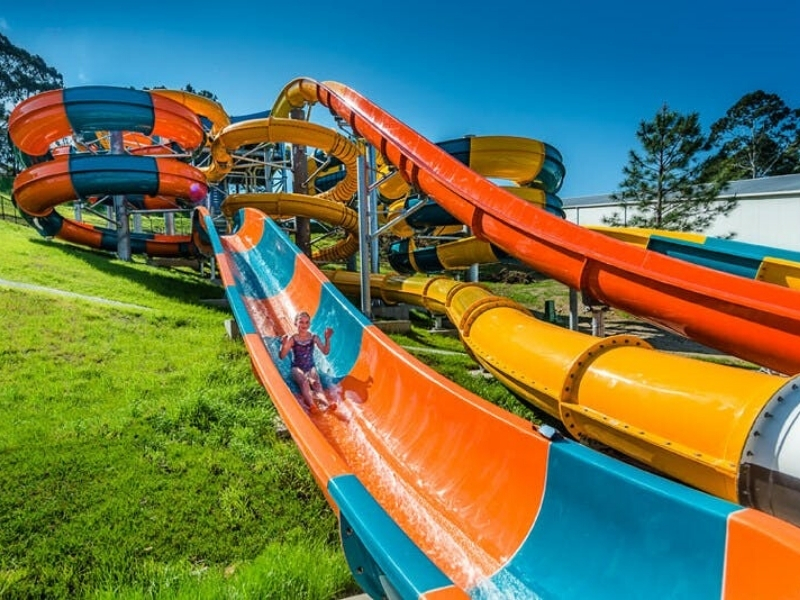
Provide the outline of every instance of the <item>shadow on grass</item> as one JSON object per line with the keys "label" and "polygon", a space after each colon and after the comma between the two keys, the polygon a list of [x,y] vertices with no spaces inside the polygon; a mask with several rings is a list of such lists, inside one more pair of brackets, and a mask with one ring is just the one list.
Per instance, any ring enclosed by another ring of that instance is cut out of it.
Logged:
{"label": "shadow on grass", "polygon": [[224,289],[218,284],[187,268],[179,271],[163,267],[148,266],[147,270],[140,268],[146,266],[145,257],[141,255],[135,255],[130,263],[121,261],[113,254],[105,251],[92,249],[57,241],[50,241],[43,239],[32,239],[31,243],[45,247],[49,250],[57,250],[67,255],[81,260],[94,269],[111,276],[132,281],[164,297],[179,300],[189,304],[204,304],[221,312],[228,312],[228,308],[219,301],[225,298]]}

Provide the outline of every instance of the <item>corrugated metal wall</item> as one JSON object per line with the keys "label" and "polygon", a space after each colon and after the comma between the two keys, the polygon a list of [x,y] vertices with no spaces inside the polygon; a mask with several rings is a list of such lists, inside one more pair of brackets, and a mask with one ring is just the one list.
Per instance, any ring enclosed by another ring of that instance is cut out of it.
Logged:
{"label": "corrugated metal wall", "polygon": [[[736,209],[726,217],[719,217],[707,231],[697,233],[718,237],[726,237],[731,233],[735,234],[733,238],[738,241],[800,251],[800,189],[795,195],[780,191],[774,195],[760,193],[757,198],[739,197],[739,203]],[[616,212],[625,215],[624,208],[619,205],[607,204],[580,205],[580,199],[576,199],[571,207],[569,201],[565,201],[564,210],[568,221],[584,226],[593,225],[601,225],[604,216],[609,216]]]}

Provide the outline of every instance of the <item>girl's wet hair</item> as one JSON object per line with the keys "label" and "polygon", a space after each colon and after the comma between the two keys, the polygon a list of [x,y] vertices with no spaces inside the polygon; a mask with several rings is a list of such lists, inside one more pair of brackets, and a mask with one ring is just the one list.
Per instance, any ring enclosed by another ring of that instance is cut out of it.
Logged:
{"label": "girl's wet hair", "polygon": [[308,312],[304,311],[300,311],[302,312],[297,313],[294,320],[296,326],[299,322],[301,318],[308,318],[310,322],[311,317]]}

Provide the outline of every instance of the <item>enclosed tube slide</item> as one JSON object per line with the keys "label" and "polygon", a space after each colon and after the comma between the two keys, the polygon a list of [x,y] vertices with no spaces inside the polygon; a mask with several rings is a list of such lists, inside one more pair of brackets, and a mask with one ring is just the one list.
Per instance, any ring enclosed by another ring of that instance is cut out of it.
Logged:
{"label": "enclosed tube slide", "polygon": [[721,271],[793,289],[800,289],[800,252],[767,246],[711,237],[699,234],[640,228],[589,226],[587,228],[603,233],[613,238],[673,257]]}
{"label": "enclosed tube slide", "polygon": [[[800,583],[793,571],[800,556],[800,528],[765,514],[730,503],[617,461],[521,419],[456,386],[398,348],[376,326],[368,322],[262,212],[249,208],[238,211],[232,234],[218,237],[208,216],[204,215],[228,298],[251,357],[254,372],[269,393],[339,520],[344,551],[357,583],[373,598],[633,598],[648,594],[674,598],[791,597],[800,593]],[[292,330],[293,315],[302,309],[311,312],[313,332],[332,327],[336,332],[330,354],[316,360],[329,386],[329,399],[338,403],[335,411],[305,413],[288,383],[288,365],[278,357],[281,336]]]}
{"label": "enclosed tube slide", "polygon": [[[19,209],[42,235],[56,237],[78,244],[113,251],[117,250],[117,231],[63,218],[54,209],[57,205],[77,199],[112,194],[145,196],[180,199],[189,206],[192,195],[205,194],[207,187],[203,173],[191,165],[173,158],[146,155],[139,144],[142,137],[156,137],[190,151],[204,143],[204,130],[196,113],[162,94],[114,87],[88,86],[41,93],[16,106],[9,119],[9,133],[14,145],[24,153],[28,166],[14,181],[14,197]],[[136,153],[61,152],[57,144],[67,137],[101,131],[115,131],[136,136]],[[158,256],[186,256],[197,253],[189,236],[180,236],[131,233],[131,252]],[[199,191],[192,193],[192,185],[199,186]]]}

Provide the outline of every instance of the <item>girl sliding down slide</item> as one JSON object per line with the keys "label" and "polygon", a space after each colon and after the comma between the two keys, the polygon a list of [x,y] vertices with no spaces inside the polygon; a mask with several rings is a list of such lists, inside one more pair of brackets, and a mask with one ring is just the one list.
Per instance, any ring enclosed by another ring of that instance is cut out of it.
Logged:
{"label": "girl sliding down slide", "polygon": [[291,369],[292,377],[300,389],[304,409],[309,412],[314,405],[321,410],[336,409],[336,403],[329,403],[325,397],[313,356],[315,346],[326,356],[330,350],[330,339],[333,334],[333,329],[329,327],[324,330],[324,344],[319,336],[310,332],[311,319],[309,314],[304,311],[296,315],[295,322],[298,332],[293,335],[285,335],[282,341],[279,357],[283,360],[292,350]]}

